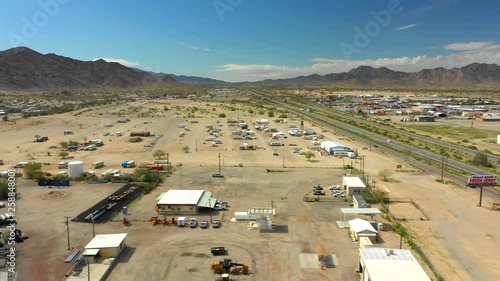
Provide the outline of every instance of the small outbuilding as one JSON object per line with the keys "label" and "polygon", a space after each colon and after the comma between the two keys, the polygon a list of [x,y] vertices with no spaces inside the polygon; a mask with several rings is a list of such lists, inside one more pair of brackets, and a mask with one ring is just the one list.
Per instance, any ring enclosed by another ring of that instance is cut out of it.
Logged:
{"label": "small outbuilding", "polygon": [[116,234],[107,234],[97,235],[85,246],[85,250],[83,254],[89,261],[93,260],[96,257],[108,258],[109,257],[117,257],[120,253],[126,246],[125,239],[128,233],[120,233]]}
{"label": "small outbuilding", "polygon": [[357,194],[361,194],[362,192],[366,187],[365,185],[359,177],[343,177],[342,180],[342,184],[347,194],[351,196]]}
{"label": "small outbuilding", "polygon": [[366,202],[361,194],[354,194],[353,197],[353,207],[356,208],[365,208],[367,207],[367,203]]}
{"label": "small outbuilding", "polygon": [[432,281],[410,251],[405,249],[394,249],[371,247],[359,248],[359,260],[356,270],[358,273],[361,281],[399,281],[403,280],[408,281]]}
{"label": "small outbuilding", "polygon": [[372,242],[376,241],[378,231],[371,225],[371,223],[365,220],[358,218],[349,221],[350,231],[351,236],[357,241],[362,237],[366,237],[370,239]]}

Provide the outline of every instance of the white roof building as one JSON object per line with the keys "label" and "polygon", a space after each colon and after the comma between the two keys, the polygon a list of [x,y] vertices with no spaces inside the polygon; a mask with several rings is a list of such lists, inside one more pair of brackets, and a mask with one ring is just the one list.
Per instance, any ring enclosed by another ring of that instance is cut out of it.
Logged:
{"label": "white roof building", "polygon": [[331,141],[325,141],[320,143],[320,147],[330,153],[333,153],[333,151],[343,151],[348,149],[346,146],[340,143],[335,142]]}
{"label": "white roof building", "polygon": [[108,234],[96,235],[85,247],[86,251],[91,249],[95,249],[114,248],[119,247],[125,239],[127,235],[127,233],[120,233],[116,234]]}
{"label": "white roof building", "polygon": [[368,247],[359,249],[359,266],[358,271],[360,275],[360,280],[365,281],[371,280],[372,281],[432,281],[409,250],[401,249],[393,249]]}
{"label": "white roof building", "polygon": [[371,223],[365,220],[358,218],[349,221],[350,229],[359,236],[362,237],[375,236],[377,235],[377,231],[371,224]]}
{"label": "white roof building", "polygon": [[170,190],[160,196],[158,203],[160,205],[197,205],[200,199],[205,191],[203,190]]}

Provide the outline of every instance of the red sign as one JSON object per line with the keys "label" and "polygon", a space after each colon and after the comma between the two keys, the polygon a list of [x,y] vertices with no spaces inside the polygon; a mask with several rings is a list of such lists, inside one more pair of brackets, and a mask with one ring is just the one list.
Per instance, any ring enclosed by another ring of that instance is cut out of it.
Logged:
{"label": "red sign", "polygon": [[475,175],[470,177],[469,177],[467,181],[467,185],[472,186],[479,186],[483,185],[483,186],[487,185],[491,186],[492,185],[497,185],[498,183],[497,178],[491,175]]}

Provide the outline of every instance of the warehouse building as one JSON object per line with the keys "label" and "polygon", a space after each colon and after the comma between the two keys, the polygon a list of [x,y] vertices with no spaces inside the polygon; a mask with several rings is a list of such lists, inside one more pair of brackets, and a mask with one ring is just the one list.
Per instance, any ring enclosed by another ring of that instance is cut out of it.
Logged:
{"label": "warehouse building", "polygon": [[359,260],[357,270],[361,281],[399,281],[403,280],[408,281],[432,281],[409,250],[401,249],[395,249],[368,247],[359,249]]}
{"label": "warehouse building", "polygon": [[346,191],[347,194],[351,196],[357,194],[361,194],[362,192],[366,187],[359,177],[343,177],[342,179],[342,183],[343,187]]}
{"label": "warehouse building", "polygon": [[169,191],[161,194],[157,199],[158,200],[156,208],[159,215],[194,215],[201,211],[208,210],[215,207],[217,200],[216,198],[211,198],[212,194],[203,190],[169,190]]}
{"label": "warehouse building", "polygon": [[336,142],[330,141],[325,141],[320,143],[320,147],[328,153],[328,154],[333,155],[336,153],[334,152],[346,152],[350,151],[349,148],[342,144]]}

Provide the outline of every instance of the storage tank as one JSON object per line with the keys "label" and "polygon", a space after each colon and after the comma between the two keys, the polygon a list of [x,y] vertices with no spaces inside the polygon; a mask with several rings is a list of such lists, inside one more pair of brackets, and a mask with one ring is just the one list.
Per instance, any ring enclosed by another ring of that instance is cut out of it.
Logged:
{"label": "storage tank", "polygon": [[73,161],[68,163],[68,176],[73,178],[78,177],[80,177],[84,175],[84,163],[81,161]]}

